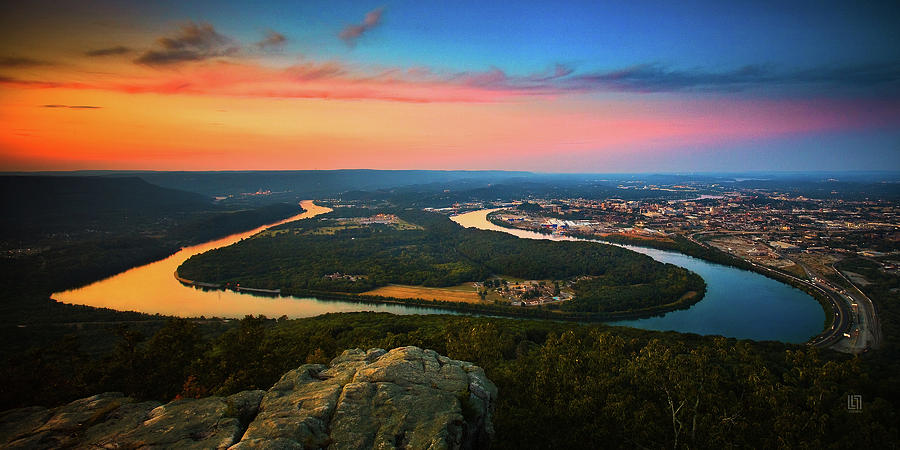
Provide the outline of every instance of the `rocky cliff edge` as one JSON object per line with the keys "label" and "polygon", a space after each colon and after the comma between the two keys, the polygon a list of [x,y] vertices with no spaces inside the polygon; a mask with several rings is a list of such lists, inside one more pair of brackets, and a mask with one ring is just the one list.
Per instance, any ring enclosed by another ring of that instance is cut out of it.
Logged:
{"label": "rocky cliff edge", "polygon": [[51,409],[39,407],[23,408],[0,413],[0,448],[112,448],[355,449],[362,448],[463,449],[488,447],[493,433],[491,418],[498,390],[479,367],[415,347],[402,347],[387,351],[379,349],[345,351],[327,365],[306,364],[286,373],[267,391],[245,391],[230,396],[175,400],[169,403],[138,402],[120,393],[103,393]]}

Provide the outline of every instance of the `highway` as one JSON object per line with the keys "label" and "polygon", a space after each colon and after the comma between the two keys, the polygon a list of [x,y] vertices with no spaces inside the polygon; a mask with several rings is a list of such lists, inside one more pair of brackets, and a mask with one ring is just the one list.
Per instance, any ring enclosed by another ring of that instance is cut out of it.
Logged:
{"label": "highway", "polygon": [[788,278],[814,289],[818,291],[831,301],[834,314],[832,326],[810,340],[807,344],[819,347],[830,347],[841,342],[845,332],[849,332],[852,319],[852,312],[850,311],[849,304],[839,291],[834,289],[820,278],[812,275],[813,281],[804,280],[789,274],[784,273],[748,260],[748,262],[756,268],[779,276]]}
{"label": "highway", "polygon": [[[835,271],[853,287],[861,301],[857,300],[852,294],[833,284],[815,273],[801,261],[788,258],[804,269],[811,280],[805,280],[741,257],[759,271],[777,275],[773,278],[781,277],[790,279],[815,290],[831,301],[834,316],[832,326],[809,340],[808,345],[824,348],[830,347],[835,350],[850,353],[860,353],[879,346],[881,341],[881,331],[874,305],[849,279],[832,266]],[[699,240],[697,236],[711,232],[699,232],[685,236],[691,241],[701,246],[708,247],[706,243]],[[850,304],[857,303],[862,320],[855,320]],[[741,232],[730,233],[725,234],[745,234]],[[846,337],[845,333],[849,334],[850,338]]]}
{"label": "highway", "polygon": [[[833,304],[843,306],[842,311],[839,315],[847,318],[846,325],[835,327],[831,333],[825,332],[812,340],[810,344],[824,347],[828,346],[838,351],[858,354],[880,346],[881,340],[881,332],[874,304],[856,285],[832,264],[831,269],[843,279],[852,289],[848,291],[832,283],[823,277],[818,275],[800,260],[790,258],[793,262],[803,268],[807,274],[817,286],[821,292],[825,292],[832,300]],[[856,310],[847,307],[856,304]],[[846,338],[843,333],[848,333],[851,338]]]}
{"label": "highway", "polygon": [[875,305],[868,296],[861,291],[852,280],[847,277],[832,264],[832,269],[846,282],[852,287],[853,294],[857,300],[856,302],[859,306],[859,315],[861,315],[863,320],[861,322],[865,325],[865,329],[868,333],[868,338],[872,341],[868,343],[868,347],[873,348],[877,348],[881,346],[882,336],[880,322],[877,315],[877,311]]}
{"label": "highway", "polygon": [[[797,260],[789,258],[803,268],[812,281],[804,280],[748,260],[756,268],[791,279],[814,289],[821,293],[831,300],[834,313],[832,326],[810,340],[807,344],[823,348],[827,347],[837,351],[848,353],[858,354],[880,346],[881,340],[881,331],[874,304],[854,283],[832,265],[832,269],[852,287],[853,293],[833,284],[811,270],[808,266]],[[858,305],[856,314],[851,308],[852,303]]]}
{"label": "highway", "polygon": [[841,339],[845,339],[844,333],[849,333],[852,320],[852,313],[846,300],[838,293],[829,288],[823,287],[819,284],[807,283],[812,286],[831,300],[832,308],[834,312],[833,323],[831,328],[824,331],[809,341],[809,345],[820,347],[830,347],[839,343]]}

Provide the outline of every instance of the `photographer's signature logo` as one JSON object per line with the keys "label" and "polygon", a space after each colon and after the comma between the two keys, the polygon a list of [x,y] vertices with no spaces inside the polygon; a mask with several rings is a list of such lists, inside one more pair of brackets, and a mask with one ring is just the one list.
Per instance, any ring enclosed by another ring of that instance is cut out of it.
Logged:
{"label": "photographer's signature logo", "polygon": [[862,412],[862,397],[863,396],[859,395],[852,394],[847,396],[847,406],[848,412],[853,413],[858,413]]}

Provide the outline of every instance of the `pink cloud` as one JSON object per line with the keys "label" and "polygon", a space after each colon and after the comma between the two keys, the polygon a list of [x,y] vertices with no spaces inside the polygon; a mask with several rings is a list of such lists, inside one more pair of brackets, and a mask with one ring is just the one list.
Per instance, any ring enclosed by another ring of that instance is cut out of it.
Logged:
{"label": "pink cloud", "polygon": [[[839,130],[896,125],[900,122],[900,107],[890,100],[858,99],[754,99],[712,94],[609,94],[604,97],[588,96],[581,92],[559,87],[573,73],[570,68],[559,65],[535,74],[511,75],[497,68],[482,72],[439,72],[427,67],[364,69],[336,61],[303,61],[287,67],[276,68],[253,62],[235,62],[210,60],[162,69],[143,67],[129,74],[97,74],[93,72],[48,72],[46,76],[57,76],[58,80],[28,80],[0,76],[0,85],[22,89],[52,89],[95,90],[137,94],[141,93],[252,98],[366,100],[411,103],[508,103],[515,108],[518,104],[542,102],[542,120],[532,126],[536,129],[567,130],[574,141],[585,141],[579,136],[597,136],[596,130],[608,130],[600,134],[624,136],[623,131],[634,130],[623,142],[634,141],[641,131],[655,130],[648,135],[660,136],[674,143],[750,138],[820,130]],[[586,105],[580,113],[555,124],[550,117],[563,117],[552,105],[570,105],[566,100],[553,103],[553,99],[576,99]],[[608,97],[628,99],[619,104],[619,109],[601,122],[585,121],[595,109],[609,103]],[[636,109],[642,112],[627,117],[622,114]],[[592,123],[587,129],[571,129],[585,123]],[[613,118],[617,126],[605,128]]]}
{"label": "pink cloud", "polygon": [[347,26],[339,33],[339,37],[349,46],[355,46],[357,40],[365,33],[379,25],[385,8],[378,8],[371,11],[366,14],[362,23]]}
{"label": "pink cloud", "polygon": [[300,63],[284,68],[273,68],[251,63],[234,63],[222,61],[209,61],[181,67],[177,70],[147,70],[140,75],[92,77],[88,74],[79,74],[80,82],[35,81],[0,78],[0,83],[26,88],[45,88],[93,89],[132,93],[184,94],[272,98],[311,98],[353,100],[369,99],[418,103],[445,102],[492,102],[513,97],[535,95],[535,91],[527,87],[512,86],[509,79],[499,69],[481,73],[438,74],[419,68],[408,70],[391,69],[373,73],[364,72],[334,61]]}

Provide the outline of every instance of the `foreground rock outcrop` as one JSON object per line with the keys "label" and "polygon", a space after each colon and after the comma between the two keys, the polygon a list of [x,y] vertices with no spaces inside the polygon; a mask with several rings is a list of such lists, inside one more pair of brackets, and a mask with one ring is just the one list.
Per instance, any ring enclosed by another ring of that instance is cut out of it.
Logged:
{"label": "foreground rock outcrop", "polygon": [[479,367],[415,347],[402,347],[387,352],[381,349],[347,350],[328,365],[306,364],[287,373],[268,391],[244,391],[231,396],[176,400],[170,403],[138,402],[119,393],[104,393],[52,409],[37,407],[17,409],[0,413],[0,448],[175,448],[298,449],[319,448],[350,449],[365,448],[462,449],[487,447],[493,434],[491,417],[498,390]]}

